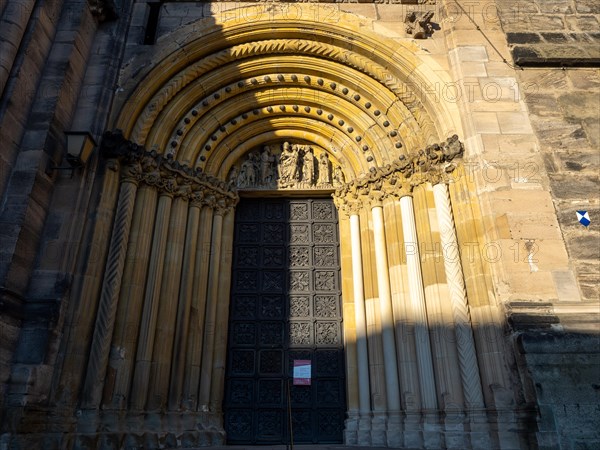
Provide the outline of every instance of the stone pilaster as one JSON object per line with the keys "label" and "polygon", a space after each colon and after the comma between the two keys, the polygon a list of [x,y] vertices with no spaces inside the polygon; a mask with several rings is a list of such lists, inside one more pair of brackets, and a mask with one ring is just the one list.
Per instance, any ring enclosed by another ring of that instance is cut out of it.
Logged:
{"label": "stone pilaster", "polygon": [[[119,193],[120,163],[115,159],[110,159],[105,164],[106,168],[101,186],[103,194],[96,209],[97,219],[92,229],[89,246],[91,251],[80,276],[74,281],[73,294],[82,299],[96,298],[100,293],[105,260],[108,250],[106,242],[110,239],[116,204]],[[80,304],[75,305],[66,323],[71,325],[71,331],[66,337],[66,341],[60,352],[58,365],[62,364],[56,376],[58,380],[54,395],[56,401],[70,404],[74,404],[85,376],[87,349],[92,337],[96,308],[87,308]]]}

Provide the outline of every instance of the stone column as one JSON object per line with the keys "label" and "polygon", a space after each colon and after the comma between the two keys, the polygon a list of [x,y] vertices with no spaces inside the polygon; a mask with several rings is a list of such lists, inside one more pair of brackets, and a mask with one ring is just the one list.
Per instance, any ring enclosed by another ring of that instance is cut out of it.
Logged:
{"label": "stone column", "polygon": [[444,263],[449,292],[449,298],[454,319],[456,340],[465,403],[466,407],[479,409],[484,407],[478,363],[471,326],[459,250],[455,232],[454,223],[447,186],[444,182],[433,186],[433,190],[437,215],[439,224]]}
{"label": "stone column", "polygon": [[379,303],[376,271],[372,216],[368,210],[364,208],[360,211],[360,223],[364,289],[365,295],[365,307],[367,331],[367,338],[369,361],[369,375],[372,413],[371,428],[371,445],[382,446],[386,445],[387,438],[386,434],[387,418],[387,399],[385,381],[384,354],[382,339],[381,310]]}
{"label": "stone column", "polygon": [[142,185],[137,194],[122,284],[108,370],[114,372],[114,388],[110,390],[108,385],[111,381],[111,373],[107,374],[107,384],[105,388],[105,398],[114,408],[126,408],[130,388],[143,304],[144,291],[152,241],[152,231],[154,227],[158,193],[155,187]]}
{"label": "stone column", "polygon": [[357,343],[358,374],[359,386],[359,406],[361,414],[369,414],[371,409],[370,402],[369,376],[368,369],[368,359],[367,336],[364,294],[360,232],[360,220],[358,215],[355,211],[350,217],[350,221],[352,252],[352,274],[354,294],[355,312]]}
{"label": "stone column", "polygon": [[489,266],[482,257],[481,250],[484,244],[484,235],[482,213],[477,208],[476,191],[471,185],[462,167],[455,175],[456,182],[449,186],[452,209],[454,213],[456,232],[462,255],[462,266],[469,307],[480,371],[484,401],[488,407],[498,406],[512,407],[513,397],[510,387],[510,379],[505,359],[505,351],[503,337],[503,320],[501,312],[495,303],[493,286]]}
{"label": "stone column", "polygon": [[119,296],[133,212],[141,168],[138,162],[124,167],[116,214],[114,222],[97,315],[82,398],[82,405],[87,408],[93,408],[99,405],[101,399],[107,367]]}
{"label": "stone column", "polygon": [[370,399],[369,372],[369,365],[367,339],[367,324],[365,307],[363,273],[362,262],[362,254],[360,232],[360,219],[358,213],[360,205],[358,202],[348,206],[350,226],[352,261],[352,275],[354,299],[358,375],[359,404],[358,445],[368,445],[370,442],[370,435],[363,436],[365,428],[370,428],[371,405]]}
{"label": "stone column", "polygon": [[190,326],[190,313],[193,295],[194,275],[196,270],[198,235],[203,195],[203,191],[197,191],[192,194],[191,201],[188,211],[183,262],[184,269],[182,273],[179,295],[179,300],[175,331],[173,361],[171,371],[169,397],[169,409],[173,410],[179,408],[181,404],[185,372],[186,355],[188,348],[188,334]]}
{"label": "stone column", "polygon": [[417,359],[417,363],[419,372],[422,407],[427,410],[437,410],[437,404],[435,382],[432,361],[431,347],[429,335],[424,292],[414,213],[413,200],[410,195],[405,194],[400,198],[400,202],[405,250],[407,262],[408,282],[412,311],[415,322],[414,329]]}
{"label": "stone column", "polygon": [[160,295],[162,283],[162,277],[173,196],[172,191],[162,191],[159,197],[154,230],[150,260],[144,299],[144,304],[140,329],[130,404],[132,409],[140,410],[145,409],[148,392],[151,364],[154,347]]}
{"label": "stone column", "polygon": [[201,374],[198,401],[198,409],[202,411],[209,411],[210,395],[211,390],[215,337],[215,330],[217,313],[220,272],[221,246],[222,242],[223,218],[226,212],[224,200],[220,200],[213,217],[212,236],[211,241],[208,285],[207,294],[206,314],[204,324],[204,342],[202,356]]}
{"label": "stone column", "polygon": [[404,240],[400,215],[399,199],[394,196],[389,196],[384,203],[384,214],[386,221],[386,240],[388,244],[388,256],[390,268],[390,283],[394,313],[397,353],[399,369],[401,396],[401,406],[404,412],[404,423],[402,429],[403,446],[413,448],[420,448],[423,444],[421,429],[422,425],[419,379],[414,331],[415,322],[412,309],[409,301],[408,278],[406,259],[403,246]]}
{"label": "stone column", "polygon": [[386,385],[388,411],[400,411],[400,397],[398,379],[398,373],[395,344],[393,313],[391,297],[386,241],[384,225],[382,201],[382,193],[378,191],[372,191],[375,198],[371,206],[371,211],[373,219],[373,228],[378,291],[381,311],[382,338],[383,344],[385,377]]}
{"label": "stone column", "polygon": [[456,414],[462,415],[463,398],[457,352],[455,344],[454,323],[451,308],[447,299],[449,295],[436,217],[431,214],[434,207],[430,183],[426,183],[413,188],[413,199],[415,206],[415,217],[418,237],[427,315],[430,340],[432,348],[432,356],[437,392],[438,407],[445,412],[445,421],[453,426],[457,422]]}
{"label": "stone column", "polygon": [[234,225],[235,214],[233,208],[228,208],[223,218],[222,234],[221,255],[219,266],[218,304],[217,311],[214,350],[212,378],[211,376],[210,410],[220,412],[222,408],[226,365],[230,299],[232,255],[233,251]]}
{"label": "stone column", "polygon": [[183,394],[183,404],[184,408],[193,410],[197,409],[204,336],[204,326],[209,269],[210,251],[213,216],[213,203],[214,197],[210,196],[200,213],[198,243],[196,249],[196,263],[195,267],[190,316],[190,325],[188,341],[188,350],[186,356],[186,370]]}
{"label": "stone column", "polygon": [[[359,398],[359,391],[360,387],[358,375],[357,339],[355,313],[354,294],[352,274],[352,248],[350,222],[345,202],[338,198],[334,197],[335,204],[338,209],[339,227],[340,260],[343,327],[343,342],[345,358],[346,380],[346,392],[347,414],[344,426],[343,441],[348,445],[358,445],[357,433],[359,426],[360,411]],[[366,428],[370,428],[370,419],[368,424]],[[370,441],[362,441],[368,445]]]}
{"label": "stone column", "polygon": [[88,350],[93,334],[95,308],[90,308],[83,299],[97,299],[100,292],[105,260],[108,252],[106,243],[110,238],[114,215],[119,192],[119,162],[115,159],[109,159],[106,164],[106,169],[100,187],[102,194],[98,205],[95,211],[96,219],[88,236],[89,242],[87,246],[88,254],[83,261],[84,269],[75,277],[72,292],[72,298],[78,298],[78,302],[71,302],[65,325],[71,331],[62,338],[66,341],[61,347],[57,367],[60,372],[60,378],[56,387],[51,394],[53,401],[59,400],[68,404],[75,404],[82,385],[85,380],[85,373]]}
{"label": "stone column", "polygon": [[189,185],[184,185],[178,190],[177,195],[173,202],[169,223],[162,276],[162,281],[159,298],[158,313],[158,320],[156,321],[155,342],[152,358],[151,372],[147,410],[163,410],[167,407],[167,403],[175,327],[178,307],[180,280],[182,268],[187,217]]}

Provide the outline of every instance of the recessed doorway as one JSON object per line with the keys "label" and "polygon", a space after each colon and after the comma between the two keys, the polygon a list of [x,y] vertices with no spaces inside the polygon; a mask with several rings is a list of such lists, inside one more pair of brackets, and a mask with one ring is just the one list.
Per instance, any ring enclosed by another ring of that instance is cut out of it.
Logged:
{"label": "recessed doorway", "polygon": [[[346,409],[344,351],[343,347],[338,219],[332,199],[243,198],[236,209],[226,382],[224,405],[225,426],[228,444],[270,444],[285,443],[289,441],[288,392],[292,411],[292,426],[294,443],[341,443]],[[311,385],[294,385],[292,381],[294,360],[310,361]]]}

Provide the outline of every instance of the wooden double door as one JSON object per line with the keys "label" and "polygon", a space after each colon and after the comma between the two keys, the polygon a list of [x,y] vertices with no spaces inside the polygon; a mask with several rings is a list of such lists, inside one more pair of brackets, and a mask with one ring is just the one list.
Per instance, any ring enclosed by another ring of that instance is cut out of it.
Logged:
{"label": "wooden double door", "polygon": [[[294,443],[341,443],[346,408],[344,353],[343,349],[339,243],[337,213],[332,200],[324,198],[308,199],[258,199],[244,198],[236,209],[236,213],[225,394],[224,401],[224,421],[228,444],[272,444],[288,442],[290,433],[289,407]],[[311,385],[293,385],[293,361],[310,361]]]}

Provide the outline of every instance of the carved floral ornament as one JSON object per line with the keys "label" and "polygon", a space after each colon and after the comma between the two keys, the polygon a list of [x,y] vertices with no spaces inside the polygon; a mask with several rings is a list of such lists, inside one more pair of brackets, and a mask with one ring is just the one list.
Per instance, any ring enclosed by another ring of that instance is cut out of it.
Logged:
{"label": "carved floral ornament", "polygon": [[456,134],[441,143],[429,146],[424,149],[409,155],[401,155],[396,161],[383,167],[372,167],[368,173],[337,188],[333,195],[336,206],[342,211],[349,215],[356,214],[364,206],[376,206],[389,196],[399,198],[411,194],[414,187],[428,182],[433,185],[450,182],[450,175],[457,168],[453,160],[462,156],[464,152],[464,146],[459,140]]}
{"label": "carved floral ornament", "polygon": [[182,165],[171,157],[165,157],[154,151],[146,151],[143,147],[125,139],[120,131],[113,132],[107,131],[103,136],[101,148],[102,154],[106,159],[119,159],[121,163],[121,182],[143,183],[156,188],[159,192],[174,196],[187,198],[193,205],[206,206],[219,210],[225,211],[235,206],[239,200],[236,190],[223,181],[206,174],[200,169],[194,169],[186,165]]}

